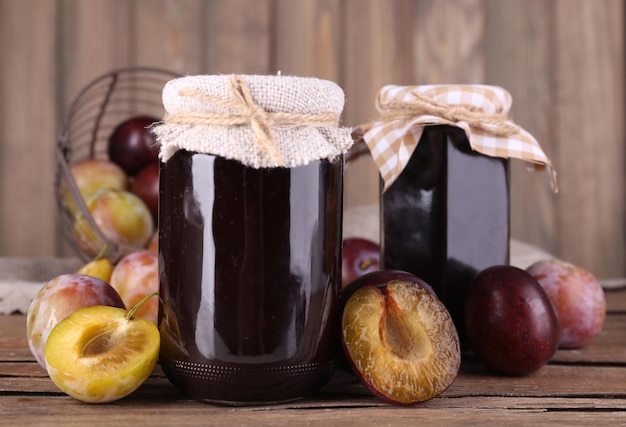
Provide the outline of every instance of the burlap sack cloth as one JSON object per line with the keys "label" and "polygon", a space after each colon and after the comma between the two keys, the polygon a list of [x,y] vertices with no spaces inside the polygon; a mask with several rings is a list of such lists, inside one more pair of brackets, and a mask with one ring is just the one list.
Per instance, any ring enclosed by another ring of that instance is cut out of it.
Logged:
{"label": "burlap sack cloth", "polygon": [[441,85],[407,86],[387,85],[379,91],[376,102],[380,117],[375,121],[360,127],[365,141],[384,181],[384,189],[388,189],[403,170],[417,146],[425,126],[443,124],[459,127],[464,130],[470,145],[474,151],[493,157],[522,159],[533,170],[545,170],[549,173],[553,190],[557,192],[556,173],[550,161],[533,136],[507,118],[512,102],[511,95],[504,89],[496,86],[474,85]]}
{"label": "burlap sack cloth", "polygon": [[290,167],[302,166],[314,160],[326,159],[331,161],[346,152],[352,144],[350,129],[340,127],[339,122],[345,101],[343,90],[334,83],[322,79],[275,75],[271,76],[249,75],[212,75],[208,76],[188,76],[169,81],[163,89],[163,102],[166,112],[163,122],[153,128],[161,147],[160,158],[165,162],[180,149],[201,153],[211,154],[238,161],[253,168]]}
{"label": "burlap sack cloth", "polygon": [[79,269],[82,264],[81,260],[77,258],[34,258],[0,257],[0,315],[16,313],[27,313],[30,304],[42,286],[55,277],[62,274],[72,273]]}

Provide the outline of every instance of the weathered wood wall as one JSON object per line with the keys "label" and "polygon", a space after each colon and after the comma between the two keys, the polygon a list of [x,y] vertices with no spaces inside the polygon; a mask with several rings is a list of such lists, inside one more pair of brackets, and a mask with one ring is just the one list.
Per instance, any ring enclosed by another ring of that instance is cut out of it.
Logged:
{"label": "weathered wood wall", "polygon": [[[523,165],[514,162],[512,177],[512,236],[539,246],[563,258],[583,265],[602,277],[626,275],[624,117],[624,3],[620,0],[81,0],[0,0],[0,256],[43,256],[64,254],[67,250],[56,223],[52,190],[55,140],[65,110],[81,88],[97,76],[115,68],[138,65],[163,67],[183,74],[244,73],[276,73],[315,76],[338,82],[347,94],[344,124],[355,125],[375,118],[374,98],[383,84],[478,83],[502,85],[513,94],[512,118],[537,137],[559,172],[560,194],[551,194],[546,175],[526,172]],[[362,158],[346,172],[346,206],[377,202],[377,174],[369,158]]]}

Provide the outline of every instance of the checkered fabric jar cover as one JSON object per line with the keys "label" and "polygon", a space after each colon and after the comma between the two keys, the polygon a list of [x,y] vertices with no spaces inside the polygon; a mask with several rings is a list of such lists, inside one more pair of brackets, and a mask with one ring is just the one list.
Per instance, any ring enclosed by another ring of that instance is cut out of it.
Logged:
{"label": "checkered fabric jar cover", "polygon": [[550,161],[534,137],[511,121],[507,117],[512,101],[511,95],[504,89],[496,86],[476,85],[441,85],[407,86],[387,85],[380,90],[376,102],[380,117],[375,121],[360,127],[363,132],[363,138],[379,170],[387,190],[403,170],[417,146],[425,126],[434,125],[449,125],[458,127],[464,130],[472,150],[488,156],[504,158],[516,158],[525,161],[531,170],[547,170],[550,176],[552,188],[557,191],[556,173]]}

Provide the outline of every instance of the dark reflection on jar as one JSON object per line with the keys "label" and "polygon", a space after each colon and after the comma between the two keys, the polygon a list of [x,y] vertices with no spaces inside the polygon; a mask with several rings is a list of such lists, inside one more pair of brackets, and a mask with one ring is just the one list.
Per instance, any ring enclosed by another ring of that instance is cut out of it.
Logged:
{"label": "dark reflection on jar", "polygon": [[233,403],[278,402],[300,397],[317,389],[327,381],[334,367],[333,353],[338,325],[336,305],[340,282],[341,206],[342,162],[315,161],[301,168],[252,169],[234,161],[208,155],[178,151],[161,169],[161,225],[160,248],[162,294],[167,296],[162,333],[162,339],[175,341],[163,347],[161,355],[164,370],[173,383],[192,396],[204,399]]}
{"label": "dark reflection on jar", "polygon": [[415,274],[430,284],[448,308],[463,340],[464,336],[463,307],[468,284],[480,270],[493,265],[509,264],[509,179],[508,160],[489,157],[472,151],[462,129],[448,126],[427,126],[411,159],[399,177],[382,196],[381,219],[382,264],[384,268],[404,270]]}

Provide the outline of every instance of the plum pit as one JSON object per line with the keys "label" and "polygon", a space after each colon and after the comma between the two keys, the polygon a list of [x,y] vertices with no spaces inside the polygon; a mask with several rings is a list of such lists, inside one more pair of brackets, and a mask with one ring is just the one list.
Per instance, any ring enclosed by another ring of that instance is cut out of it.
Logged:
{"label": "plum pit", "polygon": [[418,360],[428,358],[432,354],[433,348],[432,344],[430,340],[419,316],[412,316],[400,307],[394,296],[387,287],[383,291],[385,298],[385,312],[380,324],[381,341],[388,350],[397,357],[401,359],[409,359]]}

